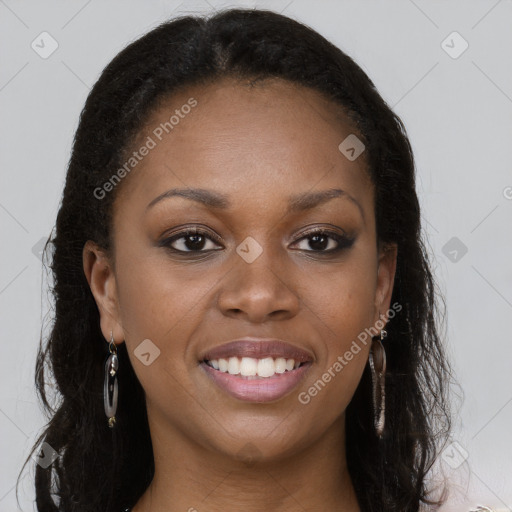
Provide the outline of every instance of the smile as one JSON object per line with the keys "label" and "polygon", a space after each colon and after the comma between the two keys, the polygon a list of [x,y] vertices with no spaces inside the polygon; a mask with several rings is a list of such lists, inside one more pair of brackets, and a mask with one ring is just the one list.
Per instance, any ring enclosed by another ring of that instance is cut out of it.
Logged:
{"label": "smile", "polygon": [[[265,358],[261,359],[232,357],[234,358],[204,361],[199,364],[208,378],[220,389],[232,397],[245,402],[262,403],[277,401],[290,394],[301,382],[312,365],[311,361],[300,363],[290,359],[276,358]],[[218,366],[217,370],[214,365]]]}
{"label": "smile", "polygon": [[258,359],[250,357],[230,357],[204,361],[206,364],[218,371],[232,375],[238,375],[243,378],[251,379],[264,378],[270,378],[277,374],[281,374],[292,371],[297,368],[306,363],[292,359],[265,357],[267,358]]}

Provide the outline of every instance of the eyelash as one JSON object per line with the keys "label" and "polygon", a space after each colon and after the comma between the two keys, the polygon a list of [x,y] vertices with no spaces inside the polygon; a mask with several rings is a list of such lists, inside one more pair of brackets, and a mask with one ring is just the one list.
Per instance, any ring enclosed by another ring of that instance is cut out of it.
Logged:
{"label": "eyelash", "polygon": [[[305,250],[305,252],[319,254],[333,255],[351,247],[355,239],[352,237],[345,236],[333,231],[327,230],[324,228],[315,228],[301,234],[301,236],[295,243],[314,236],[326,236],[334,240],[339,245],[334,249],[315,251],[317,250]],[[200,235],[220,245],[220,238],[203,229],[197,228],[188,228],[169,237],[161,241],[158,245],[165,247],[175,254],[195,254],[212,252],[219,249],[207,250],[189,250],[185,251],[173,248],[171,244],[177,240],[193,235]]]}

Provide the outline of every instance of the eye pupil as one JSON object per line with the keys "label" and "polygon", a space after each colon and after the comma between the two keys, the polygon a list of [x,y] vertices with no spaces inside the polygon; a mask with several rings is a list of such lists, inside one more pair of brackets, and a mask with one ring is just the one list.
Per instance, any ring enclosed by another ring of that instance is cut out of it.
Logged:
{"label": "eye pupil", "polygon": [[[185,244],[190,251],[199,250],[204,246],[205,241],[203,235],[199,234],[191,234],[186,236],[187,242],[186,240]],[[192,243],[189,242],[192,240]]]}
{"label": "eye pupil", "polygon": [[[318,250],[323,250],[327,247],[328,243],[328,238],[326,235],[320,234],[316,234],[311,236],[310,245],[313,249]],[[321,242],[318,241],[321,240]]]}

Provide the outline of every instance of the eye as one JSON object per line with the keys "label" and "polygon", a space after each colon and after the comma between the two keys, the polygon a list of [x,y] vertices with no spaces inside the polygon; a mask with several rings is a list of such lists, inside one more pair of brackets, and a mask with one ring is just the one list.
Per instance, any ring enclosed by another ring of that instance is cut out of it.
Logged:
{"label": "eye", "polygon": [[346,236],[336,232],[324,229],[317,229],[313,230],[310,230],[301,237],[298,242],[302,242],[302,247],[298,248],[310,252],[315,252],[333,254],[351,246],[354,242],[354,238],[350,238]]}
{"label": "eye", "polygon": [[[205,253],[215,251],[220,244],[220,239],[208,231],[195,227],[190,227],[162,240],[158,245],[165,247],[176,253]],[[355,240],[334,231],[323,229],[315,229],[304,233],[300,239],[294,243],[299,245],[299,249],[308,252],[313,252],[327,254],[333,254],[351,246]]]}
{"label": "eye", "polygon": [[208,252],[214,250],[216,245],[213,241],[218,241],[217,237],[206,231],[198,228],[187,228],[187,229],[173,235],[161,241],[158,245],[167,247],[174,252]]}

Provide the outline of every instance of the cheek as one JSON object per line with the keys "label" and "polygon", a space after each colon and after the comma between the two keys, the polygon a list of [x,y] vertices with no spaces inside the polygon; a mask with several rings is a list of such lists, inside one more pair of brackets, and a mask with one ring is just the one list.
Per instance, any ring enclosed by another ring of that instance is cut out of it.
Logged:
{"label": "cheek", "polygon": [[317,369],[305,385],[300,389],[299,402],[304,405],[312,418],[323,418],[318,426],[320,430],[338,417],[346,408],[350,402],[360,381],[367,362],[372,338],[364,331],[371,326],[372,312],[372,295],[367,288],[361,287],[361,282],[353,275],[349,278],[340,277],[329,281],[329,293],[320,294],[316,299],[320,309],[316,310],[312,320],[316,325],[322,340]]}
{"label": "cheek", "polygon": [[305,287],[302,291],[306,305],[313,314],[313,318],[317,318],[319,327],[324,326],[327,336],[328,345],[341,350],[348,343],[357,337],[359,333],[372,325],[374,314],[374,305],[377,277],[374,261],[371,256],[354,253],[346,262],[326,272],[311,274],[305,279]]}
{"label": "cheek", "polygon": [[[198,279],[191,282],[189,273],[179,269],[164,258],[151,255],[139,256],[127,251],[119,259],[117,266],[118,289],[121,320],[132,365],[142,385],[147,389],[160,388],[171,388],[174,379],[187,379],[187,369],[183,363],[191,355],[187,353],[188,341],[194,337],[194,330],[204,315],[201,305],[205,297],[214,285],[218,277],[206,272]],[[156,355],[155,361],[146,366],[143,360],[138,358],[144,340],[150,340],[151,344],[144,342]],[[154,379],[164,379],[158,385]],[[168,382],[170,371],[173,378]]]}
{"label": "cheek", "polygon": [[311,312],[310,317],[322,339],[322,349],[317,372],[313,379],[313,388],[304,390],[318,406],[330,408],[334,415],[345,409],[351,399],[360,380],[368,359],[371,341],[369,328],[374,324],[374,301],[376,286],[376,270],[373,257],[369,251],[365,254],[355,253],[344,264],[329,272],[310,275],[303,290],[304,299]]}
{"label": "cheek", "polygon": [[187,355],[187,341],[193,337],[200,313],[198,305],[202,297],[214,283],[213,278],[206,275],[203,280],[198,280],[191,286],[190,279],[186,278],[187,272],[181,272],[162,257],[157,258],[151,255],[143,256],[127,251],[119,259],[117,266],[119,300],[122,324],[125,334],[125,340],[131,362],[138,379],[147,394],[148,401],[158,404],[157,409],[166,410],[169,406],[169,395],[176,403],[187,404],[190,397],[187,393],[183,394],[183,385],[189,380],[188,369],[183,363]]}
{"label": "cheek", "polygon": [[116,269],[121,319],[127,342],[133,351],[143,339],[151,339],[163,353],[172,349],[173,355],[184,355],[189,330],[193,328],[195,318],[199,313],[201,300],[215,283],[217,277],[206,271],[191,284],[190,275],[191,274],[153,250],[153,254],[127,250],[120,255],[116,262]]}

